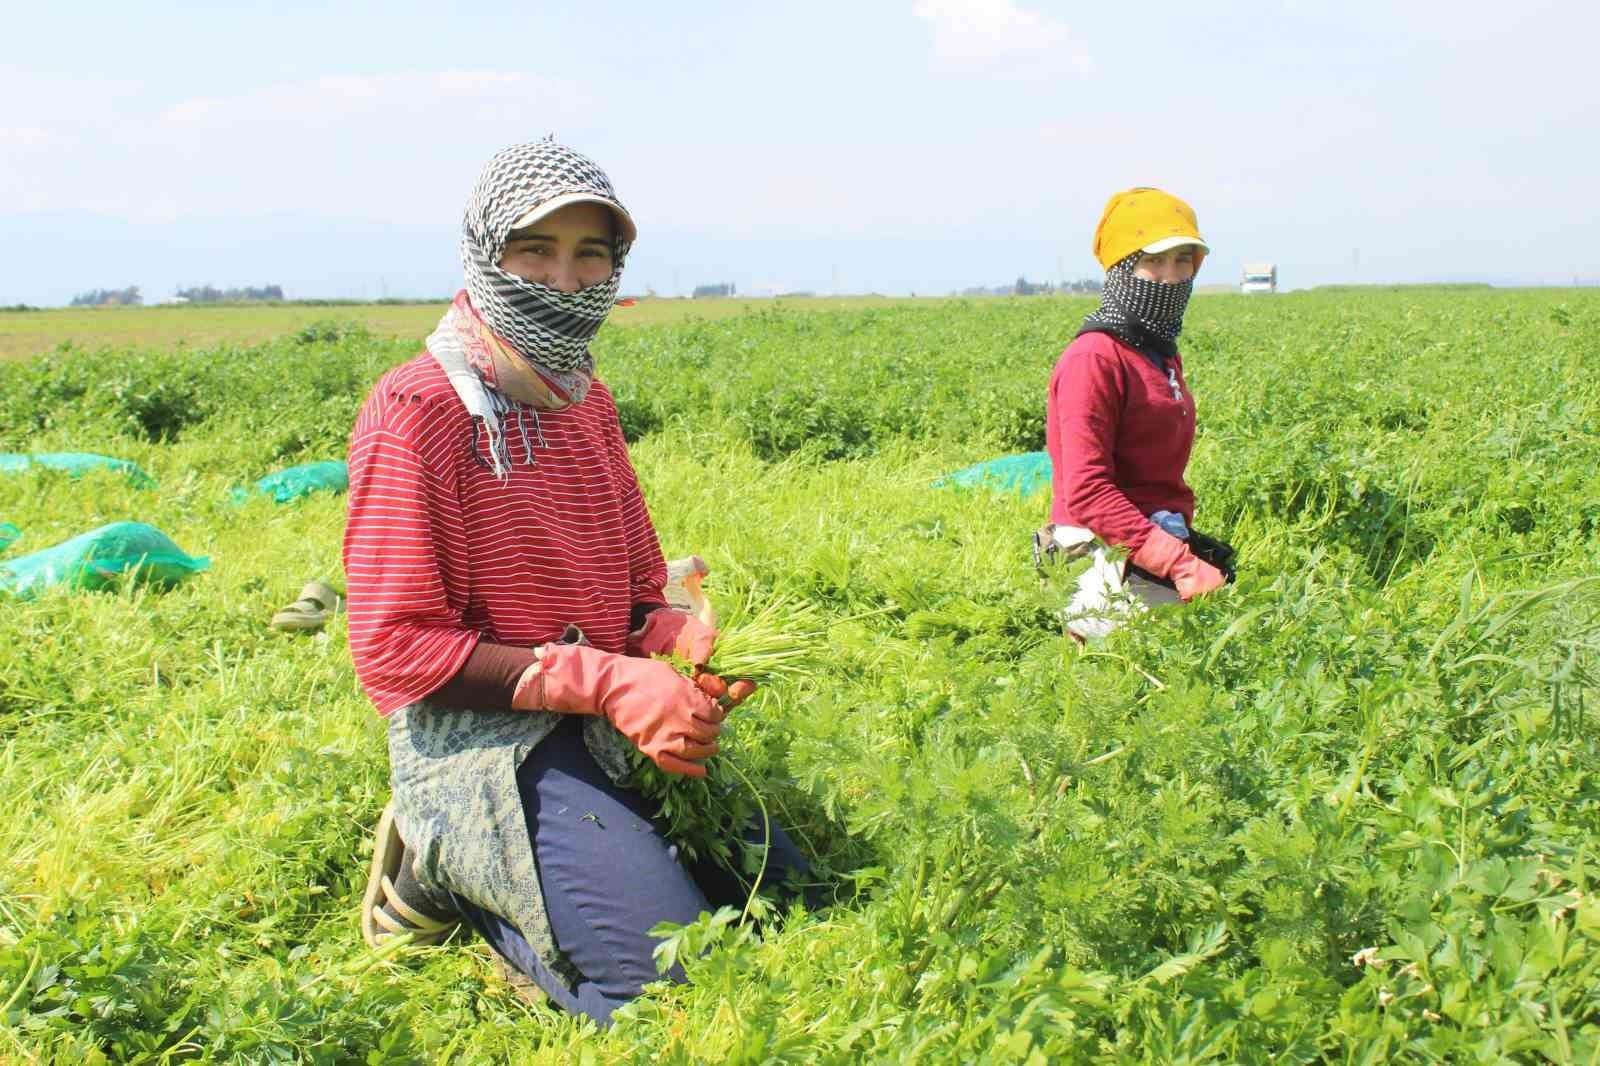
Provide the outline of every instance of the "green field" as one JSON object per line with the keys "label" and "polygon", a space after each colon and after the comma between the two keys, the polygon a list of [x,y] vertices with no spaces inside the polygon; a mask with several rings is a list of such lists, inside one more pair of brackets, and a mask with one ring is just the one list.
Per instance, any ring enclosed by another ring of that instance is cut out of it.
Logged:
{"label": "green field", "polygon": [[116,518],[152,521],[212,568],[175,589],[48,593],[0,613],[0,992],[0,1060],[22,1062],[1314,1062],[1600,1062],[1600,911],[1595,864],[1600,821],[1600,390],[1594,382],[1600,291],[1479,291],[1197,296],[1183,342],[1202,427],[1190,468],[1200,527],[1231,539],[1243,559],[1238,583],[1185,609],[1155,613],[1082,654],[1059,634],[1067,575],[1040,586],[1026,548],[1048,499],[929,488],[938,475],[996,455],[1042,447],[1045,382],[1088,299],[933,301],[818,313],[779,308],[604,332],[598,346],[667,555],[703,554],[729,627],[775,597],[819,619],[824,639],[801,679],[768,687],[736,714],[725,750],[836,885],[836,905],[757,928],[709,919],[682,935],[691,985],[652,989],[607,1032],[513,997],[475,941],[375,960],[355,925],[373,823],[388,794],[383,729],[353,679],[342,623],[310,639],[272,633],[265,621],[313,576],[339,582],[343,500],[232,503],[228,490],[287,464],[339,456],[367,384],[413,351],[434,310],[383,324],[333,307],[307,317],[369,321],[368,327],[248,324],[210,359],[137,329],[116,349],[0,364],[0,451],[98,451],[137,461],[159,484],[40,471],[0,477],[0,519],[22,530],[2,562]]}
{"label": "green field", "polygon": [[[402,304],[343,304],[321,305],[288,303],[51,309],[0,313],[0,359],[32,356],[67,344],[84,349],[111,347],[167,348],[182,345],[195,349],[226,345],[251,345],[328,320],[359,323],[377,337],[419,342],[435,327],[446,305],[442,303]],[[866,296],[782,301],[735,299],[655,299],[616,309],[607,326],[659,325],[691,319],[719,319],[774,306],[802,310],[845,310],[884,306],[900,301],[882,297]]]}

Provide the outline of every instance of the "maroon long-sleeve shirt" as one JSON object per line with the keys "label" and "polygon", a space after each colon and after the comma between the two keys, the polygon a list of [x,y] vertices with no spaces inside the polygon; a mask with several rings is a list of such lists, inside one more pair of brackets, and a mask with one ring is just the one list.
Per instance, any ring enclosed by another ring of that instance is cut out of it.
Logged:
{"label": "maroon long-sleeve shirt", "polygon": [[1195,435],[1195,404],[1182,375],[1181,357],[1166,359],[1170,375],[1157,368],[1152,360],[1106,333],[1087,333],[1076,338],[1062,354],[1052,375],[1047,404],[1047,447],[1052,463],[1052,522],[1086,527],[1107,543],[1138,551],[1154,527],[1147,516],[1158,510],[1176,511],[1192,523],[1195,494],[1183,478]]}

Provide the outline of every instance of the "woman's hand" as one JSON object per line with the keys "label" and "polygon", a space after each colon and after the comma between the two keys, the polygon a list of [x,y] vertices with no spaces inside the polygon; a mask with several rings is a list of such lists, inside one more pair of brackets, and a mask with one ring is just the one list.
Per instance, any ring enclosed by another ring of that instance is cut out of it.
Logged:
{"label": "woman's hand", "polygon": [[626,650],[630,656],[647,657],[654,655],[675,655],[695,667],[703,667],[712,657],[718,632],[688,613],[665,606],[653,611],[647,616],[643,626],[628,635]]}
{"label": "woman's hand", "polygon": [[1153,526],[1150,536],[1131,558],[1133,564],[1153,575],[1171,580],[1182,600],[1187,603],[1194,598],[1214,591],[1227,582],[1221,571],[1197,557],[1182,540],[1172,536],[1158,526]]}
{"label": "woman's hand", "polygon": [[701,762],[715,753],[725,710],[666,662],[618,655],[585,646],[549,644],[540,649],[540,660],[524,671],[512,699],[512,709],[605,715],[638,749],[665,771],[700,778],[707,772]]}

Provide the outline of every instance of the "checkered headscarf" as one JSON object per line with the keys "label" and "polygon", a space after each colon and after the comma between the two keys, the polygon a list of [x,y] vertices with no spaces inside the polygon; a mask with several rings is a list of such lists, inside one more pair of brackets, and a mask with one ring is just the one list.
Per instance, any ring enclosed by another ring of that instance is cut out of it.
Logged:
{"label": "checkered headscarf", "polygon": [[1185,310],[1193,291],[1193,279],[1180,283],[1163,283],[1137,277],[1134,269],[1144,252],[1134,252],[1111,266],[1106,275],[1099,308],[1087,317],[1080,333],[1099,331],[1111,333],[1138,349],[1152,349],[1161,356],[1168,357],[1176,354],[1176,341],[1181,332]]}
{"label": "checkered headscarf", "polygon": [[593,371],[588,345],[613,307],[629,243],[619,237],[614,248],[614,269],[609,279],[569,293],[520,278],[501,269],[498,264],[513,224],[532,209],[561,194],[585,193],[622,207],[605,173],[589,159],[548,137],[542,141],[511,146],[496,153],[483,168],[465,210],[461,246],[467,289],[474,307],[498,335],[534,365],[549,372]]}

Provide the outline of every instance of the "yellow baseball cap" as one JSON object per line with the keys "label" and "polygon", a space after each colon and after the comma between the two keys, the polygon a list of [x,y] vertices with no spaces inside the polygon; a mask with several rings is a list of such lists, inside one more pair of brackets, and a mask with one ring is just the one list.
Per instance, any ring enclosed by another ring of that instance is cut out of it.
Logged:
{"label": "yellow baseball cap", "polygon": [[1154,254],[1183,245],[1198,246],[1196,273],[1209,247],[1199,233],[1195,212],[1186,202],[1159,189],[1148,187],[1137,187],[1113,194],[1107,203],[1095,232],[1093,252],[1105,270],[1138,250]]}

